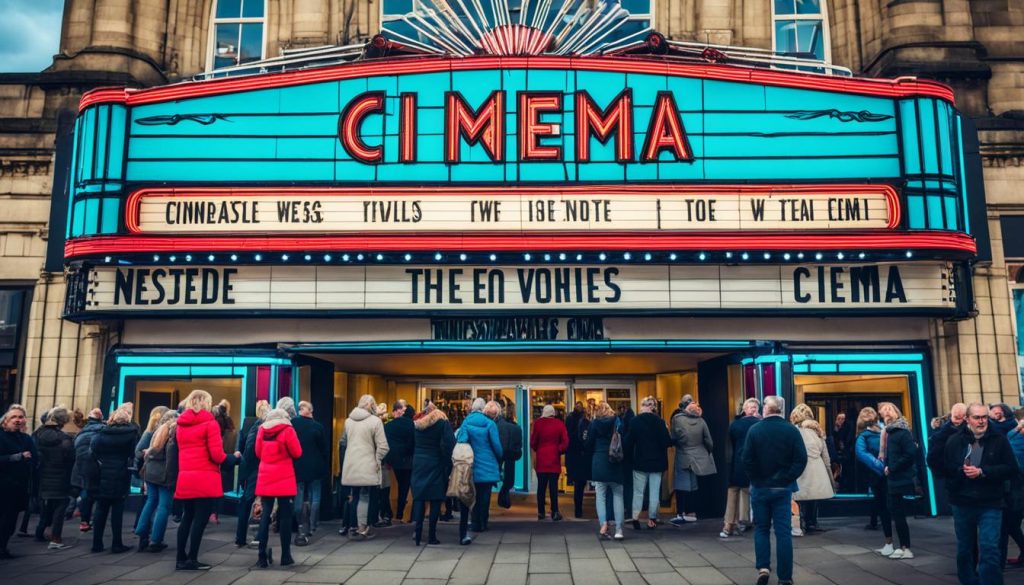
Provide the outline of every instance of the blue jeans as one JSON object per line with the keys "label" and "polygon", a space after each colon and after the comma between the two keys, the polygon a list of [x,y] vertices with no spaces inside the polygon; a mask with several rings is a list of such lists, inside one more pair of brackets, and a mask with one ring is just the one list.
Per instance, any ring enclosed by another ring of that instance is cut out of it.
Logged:
{"label": "blue jeans", "polygon": [[615,519],[616,528],[620,530],[624,528],[624,500],[623,496],[624,490],[623,484],[619,483],[605,482],[594,482],[596,493],[596,505],[599,522],[602,526],[607,522],[607,496],[609,491],[611,492],[612,506]]}
{"label": "blue jeans", "polygon": [[[294,516],[303,528],[306,535],[310,535],[318,526],[318,522],[320,513],[322,480],[315,480],[306,482],[297,482],[297,494],[294,501]],[[310,503],[308,516],[303,514],[303,505],[308,494]]]}
{"label": "blue jeans", "polygon": [[753,519],[755,525],[754,538],[756,565],[757,570],[771,570],[771,544],[770,535],[773,525],[775,534],[777,562],[776,573],[780,581],[791,581],[793,574],[793,558],[791,508],[792,491],[788,488],[764,488],[752,487],[750,491]]}
{"label": "blue jeans", "polygon": [[134,533],[139,536],[148,536],[152,543],[162,543],[164,538],[168,519],[171,510],[173,494],[169,488],[146,482],[147,494],[147,499],[140,513],[138,525]]}
{"label": "blue jeans", "polygon": [[[957,541],[957,569],[959,581],[963,585],[1003,585],[1000,539],[1002,520],[1002,510],[997,508],[988,508],[952,505],[954,528]],[[975,568],[974,550],[978,550],[978,564]]]}

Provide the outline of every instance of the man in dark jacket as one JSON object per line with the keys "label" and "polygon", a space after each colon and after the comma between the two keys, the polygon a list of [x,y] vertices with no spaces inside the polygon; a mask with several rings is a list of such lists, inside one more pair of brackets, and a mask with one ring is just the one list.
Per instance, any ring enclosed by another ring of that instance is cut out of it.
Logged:
{"label": "man in dark jacket", "polygon": [[947,491],[943,486],[944,481],[942,467],[944,448],[950,437],[966,429],[967,407],[964,403],[957,403],[952,406],[947,420],[933,433],[928,438],[928,447],[926,463],[931,470],[935,481],[935,490],[937,502],[941,513],[949,513]]}
{"label": "man in dark jacket", "polygon": [[15,530],[18,514],[27,508],[31,484],[32,470],[38,458],[35,444],[30,436],[24,432],[27,417],[24,407],[13,404],[0,419],[0,560],[15,558],[7,549],[8,542]]}
{"label": "man in dark jacket", "polygon": [[[415,426],[412,418],[414,413],[405,400],[399,400],[393,404],[392,420],[384,425],[384,432],[390,449],[382,462],[392,467],[396,481],[398,490],[395,514],[392,518],[388,517],[387,522],[393,520],[402,521],[407,503],[411,480],[414,450]],[[382,495],[382,502],[387,502],[387,508],[390,509],[390,494],[391,488],[389,484]]]}
{"label": "man in dark jacket", "polygon": [[[953,511],[955,532],[957,539],[957,560],[958,576],[961,583],[972,584],[999,585],[1003,583],[1000,544],[1002,509],[1004,502],[1004,482],[1016,476],[1019,472],[1016,460],[1006,436],[990,426],[988,406],[974,402],[967,408],[967,428],[949,438],[943,450],[941,471],[946,481],[946,488]],[[976,549],[978,554],[976,567],[974,554]]]}
{"label": "man in dark jacket", "polygon": [[771,554],[770,531],[773,524],[776,538],[777,570],[779,585],[792,585],[793,561],[791,510],[792,493],[797,489],[796,482],[807,465],[807,452],[800,432],[785,419],[785,400],[778,396],[765,397],[763,411],[764,419],[749,428],[743,450],[743,468],[750,481],[755,535],[756,567],[759,573],[756,585],[767,585],[771,571]]}
{"label": "man in dark jacket", "polygon": [[94,499],[87,489],[88,478],[92,471],[90,467],[93,463],[90,453],[90,446],[93,438],[106,424],[103,414],[98,407],[89,412],[86,424],[74,439],[75,459],[71,474],[71,485],[78,492],[80,515],[80,532],[88,532],[91,528],[92,513],[94,506]]}
{"label": "man in dark jacket", "polygon": [[748,432],[756,423],[760,422],[759,412],[760,404],[759,400],[755,398],[749,398],[743,404],[743,410],[740,416],[731,423],[728,432],[732,449],[732,456],[727,496],[727,503],[723,528],[719,536],[725,539],[746,530],[750,522],[749,502],[750,498],[750,482],[744,470],[743,457],[743,450]]}
{"label": "man in dark jacket", "polygon": [[256,424],[249,425],[247,432],[241,438],[241,445],[238,449],[242,454],[239,470],[239,482],[242,493],[239,502],[237,517],[235,545],[239,547],[247,546],[247,534],[251,518],[252,509],[256,496],[255,492],[258,476],[259,460],[256,456],[255,446],[261,419],[255,418]]}
{"label": "man in dark jacket", "polygon": [[503,407],[497,416],[496,421],[503,454],[502,467],[502,485],[498,498],[498,504],[506,509],[511,507],[510,491],[515,487],[515,474],[516,462],[523,457],[523,448],[522,429],[512,420],[512,413],[506,412]]}
{"label": "man in dark jacket", "polygon": [[648,511],[647,527],[652,529],[656,527],[663,474],[668,467],[667,448],[673,444],[665,422],[657,412],[658,401],[650,395],[642,400],[640,406],[640,414],[634,417],[629,424],[629,433],[624,437],[623,446],[625,458],[632,462],[633,488],[632,505],[629,510],[634,529],[641,529],[639,516],[644,504],[644,492],[648,493],[647,505]]}
{"label": "man in dark jacket", "polygon": [[313,406],[310,402],[300,401],[298,408],[298,416],[294,417],[291,421],[302,449],[302,455],[294,462],[297,486],[297,492],[294,505],[294,516],[299,519],[298,533],[295,542],[296,546],[306,546],[309,542],[309,538],[318,526],[323,480],[328,474],[328,462],[330,454],[325,431],[322,425],[313,418]]}
{"label": "man in dark jacket", "polygon": [[68,499],[71,492],[71,473],[75,460],[75,450],[73,437],[61,430],[70,418],[66,408],[58,407],[51,411],[46,423],[36,434],[36,442],[39,453],[39,468],[38,472],[39,494],[43,504],[35,535],[36,539],[41,541],[46,540],[45,535],[46,528],[50,527],[49,550],[63,550],[71,546],[63,543],[62,533]]}

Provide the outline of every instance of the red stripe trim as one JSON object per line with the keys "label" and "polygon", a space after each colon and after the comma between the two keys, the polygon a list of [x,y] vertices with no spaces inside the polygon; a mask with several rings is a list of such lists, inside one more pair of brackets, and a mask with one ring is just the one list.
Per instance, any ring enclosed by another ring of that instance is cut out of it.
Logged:
{"label": "red stripe trim", "polygon": [[975,240],[966,234],[949,232],[839,233],[828,235],[758,234],[723,234],[649,235],[616,233],[577,235],[440,235],[384,236],[363,235],[314,237],[181,237],[103,236],[68,241],[65,246],[65,259],[106,254],[189,252],[330,251],[464,251],[577,250],[600,251],[629,250],[720,251],[794,250],[805,251],[830,250],[939,250],[976,254]]}
{"label": "red stripe trim", "polygon": [[510,57],[481,56],[456,59],[431,57],[400,58],[352,63],[314,69],[232,78],[221,78],[199,82],[189,82],[146,89],[102,88],[90,91],[82,96],[79,110],[98,103],[118,103],[138,105],[264,89],[358,78],[434,72],[491,69],[567,69],[577,71],[602,71],[635,73],[741,82],[773,86],[895,98],[920,96],[938,98],[954,104],[954,94],[950,87],[934,81],[903,78],[895,79],[852,78],[814,75],[775,70],[746,68],[716,64],[684,63],[649,57]]}
{"label": "red stripe trim", "polygon": [[141,198],[185,198],[189,197],[254,195],[263,196],[298,195],[313,197],[329,195],[338,196],[422,197],[455,195],[471,195],[486,199],[505,194],[552,196],[562,194],[583,194],[588,195],[611,194],[654,195],[677,194],[711,194],[772,195],[813,193],[853,195],[870,195],[881,194],[886,197],[889,219],[887,229],[895,229],[901,221],[901,209],[897,192],[892,186],[883,184],[717,185],[592,185],[492,187],[487,188],[451,186],[422,187],[350,188],[277,188],[273,187],[145,188],[131,193],[126,202],[126,228],[133,233],[142,233],[139,223]]}

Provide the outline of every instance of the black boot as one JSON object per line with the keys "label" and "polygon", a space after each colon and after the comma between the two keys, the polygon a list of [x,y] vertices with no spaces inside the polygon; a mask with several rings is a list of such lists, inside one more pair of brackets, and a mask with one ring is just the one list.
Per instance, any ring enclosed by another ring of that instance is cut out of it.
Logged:
{"label": "black boot", "polygon": [[150,545],[150,541],[148,536],[141,536],[139,539],[137,551],[141,552],[145,552]]}

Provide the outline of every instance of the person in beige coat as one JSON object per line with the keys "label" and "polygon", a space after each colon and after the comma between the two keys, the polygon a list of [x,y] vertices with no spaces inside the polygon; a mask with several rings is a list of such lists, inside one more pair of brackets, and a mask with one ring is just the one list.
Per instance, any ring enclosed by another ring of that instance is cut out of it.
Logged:
{"label": "person in beige coat", "polygon": [[803,526],[801,531],[799,520],[794,526],[793,534],[801,537],[804,533],[817,531],[817,501],[833,498],[835,494],[831,474],[831,463],[826,443],[824,439],[825,435],[819,424],[813,417],[813,411],[805,404],[798,404],[791,413],[790,420],[799,430],[803,439],[807,453],[807,464],[803,473],[797,481],[798,489],[793,498],[798,504]]}
{"label": "person in beige coat", "polygon": [[382,420],[376,414],[376,402],[372,395],[365,395],[360,398],[357,408],[353,409],[345,423],[343,436],[338,446],[346,451],[341,479],[342,485],[351,489],[349,509],[355,511],[355,518],[350,518],[349,526],[357,526],[356,531],[348,533],[351,539],[364,540],[374,537],[368,525],[368,518],[375,518],[378,513],[378,497],[382,480],[382,461],[389,451]]}

